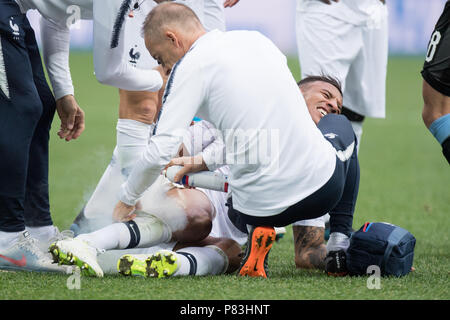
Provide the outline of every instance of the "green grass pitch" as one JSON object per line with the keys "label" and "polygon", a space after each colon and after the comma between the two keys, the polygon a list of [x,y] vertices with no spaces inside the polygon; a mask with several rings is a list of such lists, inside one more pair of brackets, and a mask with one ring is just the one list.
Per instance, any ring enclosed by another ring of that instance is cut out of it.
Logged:
{"label": "green grass pitch", "polygon": [[[273,247],[270,256],[271,277],[267,279],[239,278],[233,275],[211,277],[155,279],[127,278],[107,275],[104,279],[81,277],[81,288],[72,290],[66,287],[68,275],[10,272],[0,272],[0,299],[120,299],[197,299],[208,300],[273,299],[277,300],[322,299],[449,299],[450,244],[447,232],[450,226],[450,171],[438,144],[424,126],[421,119],[422,100],[420,71],[424,58],[389,57],[387,82],[387,119],[366,119],[360,154],[361,179],[359,196],[355,215],[354,228],[359,228],[365,221],[385,221],[400,225],[413,233],[417,239],[414,266],[417,270],[404,278],[382,278],[380,290],[367,288],[367,278],[331,278],[320,272],[295,269],[292,230],[289,226],[286,236]],[[71,64],[77,99],[86,113],[86,130],[78,140],[69,143],[59,139],[56,134],[60,122],[56,117],[51,134],[50,171],[50,190],[52,214],[55,224],[61,229],[67,229],[95,186],[109,162],[115,143],[115,126],[118,113],[118,92],[113,88],[100,85],[94,77],[91,53],[71,53]],[[296,58],[292,57],[289,61],[294,77],[299,79],[299,66]]]}

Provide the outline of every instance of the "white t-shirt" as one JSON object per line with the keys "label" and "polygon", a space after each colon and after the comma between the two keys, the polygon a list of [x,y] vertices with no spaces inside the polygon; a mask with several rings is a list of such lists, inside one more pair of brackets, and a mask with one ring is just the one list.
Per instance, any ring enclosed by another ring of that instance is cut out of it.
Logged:
{"label": "white t-shirt", "polygon": [[[286,58],[271,41],[257,31],[238,31],[222,32],[215,30],[200,37],[186,54],[172,69],[163,98],[163,105],[156,131],[142,157],[137,163],[121,190],[120,200],[132,205],[156,179],[162,169],[178,151],[184,132],[195,115],[211,122],[223,135],[226,146],[226,160],[231,172],[229,179],[235,208],[244,213],[257,216],[268,216],[277,214],[311,194],[325,184],[331,176],[335,167],[335,153],[330,143],[326,141],[312,120],[300,91],[287,65]],[[213,160],[206,157],[205,161],[210,169],[214,169]],[[236,130],[242,130],[248,137],[241,137]],[[232,144],[235,133],[238,137],[237,143]]]}
{"label": "white t-shirt", "polygon": [[331,1],[331,4],[325,4],[318,0],[297,0],[297,12],[323,13],[332,16],[337,19],[342,20],[355,25],[366,25],[375,24],[379,21],[381,16],[386,14],[384,7],[385,5],[379,0],[341,0],[337,2]]}

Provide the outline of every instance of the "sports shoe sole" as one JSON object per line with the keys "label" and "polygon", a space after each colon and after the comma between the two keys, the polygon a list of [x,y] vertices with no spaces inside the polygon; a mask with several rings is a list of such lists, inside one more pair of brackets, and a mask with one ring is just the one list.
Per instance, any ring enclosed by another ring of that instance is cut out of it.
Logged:
{"label": "sports shoe sole", "polygon": [[248,245],[250,246],[250,250],[247,249],[247,253],[243,260],[241,268],[239,270],[239,276],[260,277],[267,278],[267,272],[265,262],[268,254],[276,238],[276,234],[274,228],[270,227],[256,227],[251,233],[249,237],[251,242]]}
{"label": "sports shoe sole", "polygon": [[79,267],[82,275],[88,276],[92,276],[97,277],[97,274],[93,268],[87,263],[83,261],[76,256],[69,252],[65,252],[58,247],[56,243],[50,244],[49,251],[53,258],[53,262],[57,263],[60,265],[74,265]]}
{"label": "sports shoe sole", "polygon": [[132,255],[124,255],[118,260],[117,269],[119,273],[125,276],[134,276],[147,277],[147,264],[145,260],[138,259]]}
{"label": "sports shoe sole", "polygon": [[150,256],[145,260],[138,259],[132,255],[124,255],[119,259],[117,267],[119,273],[125,276],[135,276],[157,278],[169,277],[174,274],[178,267],[176,255],[172,252],[168,251],[160,251]]}

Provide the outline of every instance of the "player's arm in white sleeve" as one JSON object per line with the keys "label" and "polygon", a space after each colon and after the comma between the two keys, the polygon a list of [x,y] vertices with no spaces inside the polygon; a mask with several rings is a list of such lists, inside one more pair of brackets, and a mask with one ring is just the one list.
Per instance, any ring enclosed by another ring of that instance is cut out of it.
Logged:
{"label": "player's arm in white sleeve", "polygon": [[59,25],[52,21],[41,16],[40,21],[41,36],[42,42],[43,57],[56,100],[60,99],[64,96],[74,94],[74,89],[71,76],[69,64],[70,36],[70,31],[68,27]]}
{"label": "player's arm in white sleeve", "polygon": [[154,182],[161,173],[162,170],[177,153],[182,142],[183,137],[191,122],[204,100],[205,94],[205,87],[201,69],[192,65],[177,64],[173,69],[168,81],[163,99],[163,104],[155,133],[151,138],[149,143],[141,158],[133,168],[127,180],[122,186],[120,194],[120,200],[124,203],[131,206],[135,204],[142,195]]}
{"label": "player's arm in white sleeve", "polygon": [[[224,165],[225,153],[225,146],[221,132],[211,123],[205,120],[201,120],[190,126],[183,139],[182,151],[180,157],[192,157],[200,155],[208,170],[213,171]],[[173,161],[177,159],[172,159]]]}
{"label": "player's arm in white sleeve", "polygon": [[209,122],[203,121],[203,124],[215,139],[207,146],[203,149],[201,154],[204,162],[210,171],[214,171],[222,166],[226,165],[225,160],[226,160],[225,153],[226,149],[222,134],[220,131],[211,124]]}
{"label": "player's arm in white sleeve", "polygon": [[[94,0],[93,8],[94,26],[94,42],[93,46],[94,56],[94,69],[97,80],[101,83],[125,90],[130,91],[147,91],[154,92],[159,90],[163,84],[163,80],[159,71],[152,69],[142,69],[134,67],[129,64],[124,46],[125,26],[128,10],[122,7],[123,0]],[[141,37],[138,33],[135,37]]]}
{"label": "player's arm in white sleeve", "polygon": [[84,112],[80,107],[75,99],[69,64],[70,36],[70,31],[66,24],[58,24],[49,19],[41,17],[40,21],[42,44],[43,57],[56,100],[56,106],[58,115],[61,121],[60,129],[57,134],[60,138],[69,141],[73,139],[77,139],[82,133],[85,127]]}

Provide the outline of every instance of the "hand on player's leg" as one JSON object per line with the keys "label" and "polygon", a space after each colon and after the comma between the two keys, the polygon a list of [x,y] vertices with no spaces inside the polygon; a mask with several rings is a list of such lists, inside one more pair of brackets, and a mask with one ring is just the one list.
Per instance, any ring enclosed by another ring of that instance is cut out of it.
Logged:
{"label": "hand on player's leg", "polygon": [[135,206],[131,206],[126,204],[121,201],[119,201],[116,206],[113,213],[113,218],[115,221],[122,222],[126,222],[132,220],[136,217],[135,210],[136,210]]}

